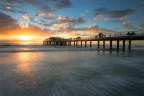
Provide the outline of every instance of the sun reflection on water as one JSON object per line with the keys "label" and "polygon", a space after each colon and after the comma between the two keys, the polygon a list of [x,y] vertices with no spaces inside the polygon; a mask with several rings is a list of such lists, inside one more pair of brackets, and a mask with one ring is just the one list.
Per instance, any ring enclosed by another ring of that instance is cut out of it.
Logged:
{"label": "sun reflection on water", "polygon": [[20,45],[29,45],[33,44],[33,42],[27,41],[23,41],[25,42],[20,42]]}
{"label": "sun reflection on water", "polygon": [[28,81],[29,79],[28,83],[29,81],[32,86],[36,85],[35,75],[34,71],[35,73],[34,69],[35,71],[35,63],[33,62],[32,61],[38,58],[37,57],[37,56],[30,52],[23,52],[16,54],[18,55],[17,58],[19,62],[18,66],[17,66],[20,77],[21,76],[27,79]]}

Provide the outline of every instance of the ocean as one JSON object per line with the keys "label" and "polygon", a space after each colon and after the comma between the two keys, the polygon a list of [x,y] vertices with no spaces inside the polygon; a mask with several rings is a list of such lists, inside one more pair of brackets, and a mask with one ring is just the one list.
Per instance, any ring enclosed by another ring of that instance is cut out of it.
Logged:
{"label": "ocean", "polygon": [[131,53],[127,49],[124,53],[121,49],[119,52],[114,50],[109,52],[108,46],[106,50],[97,50],[96,46],[91,48],[68,46],[58,46],[54,47],[52,46],[30,45],[23,45],[19,46],[0,46],[0,96],[144,96],[144,45],[133,45]]}

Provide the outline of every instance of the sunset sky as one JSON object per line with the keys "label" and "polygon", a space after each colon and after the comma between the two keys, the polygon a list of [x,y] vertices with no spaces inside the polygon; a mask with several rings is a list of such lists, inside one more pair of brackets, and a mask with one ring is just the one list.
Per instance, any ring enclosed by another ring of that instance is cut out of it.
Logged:
{"label": "sunset sky", "polygon": [[99,32],[107,33],[120,32],[125,32],[134,30],[137,31],[144,30],[144,0],[0,0],[0,44],[18,44],[24,42],[28,44],[31,43],[35,44],[39,44],[46,38],[52,36],[58,36],[66,38],[71,38],[78,36],[93,36],[97,34]]}

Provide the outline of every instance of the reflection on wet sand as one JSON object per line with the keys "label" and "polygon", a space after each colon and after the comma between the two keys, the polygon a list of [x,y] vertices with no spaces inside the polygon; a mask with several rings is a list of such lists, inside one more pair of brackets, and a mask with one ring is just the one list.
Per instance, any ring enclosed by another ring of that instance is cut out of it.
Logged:
{"label": "reflection on wet sand", "polygon": [[36,83],[35,76],[35,72],[34,74],[35,70],[35,62],[32,62],[32,60],[34,60],[38,59],[37,56],[38,55],[33,55],[32,53],[22,52],[20,53],[18,53],[17,56],[17,62],[18,60],[19,64],[17,64],[17,71],[19,76],[23,77],[23,79],[28,80],[29,84],[31,84],[31,86],[34,86]]}
{"label": "reflection on wet sand", "polygon": [[143,67],[144,62],[142,53],[129,53],[127,54],[119,52],[120,53],[114,52],[110,53],[101,51],[60,51],[58,52],[26,52],[6,53],[0,54],[0,60],[3,62],[0,62],[0,96],[144,96],[143,89],[144,91],[144,77],[143,72],[144,74]]}

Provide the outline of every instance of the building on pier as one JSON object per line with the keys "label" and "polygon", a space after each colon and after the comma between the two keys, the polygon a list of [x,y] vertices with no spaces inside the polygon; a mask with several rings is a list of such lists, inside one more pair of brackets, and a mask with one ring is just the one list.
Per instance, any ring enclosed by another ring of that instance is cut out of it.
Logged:
{"label": "building on pier", "polygon": [[43,45],[53,45],[56,46],[54,45],[62,46],[66,46],[68,41],[71,41],[68,39],[66,39],[58,37],[49,37],[51,38],[47,38],[43,41]]}

